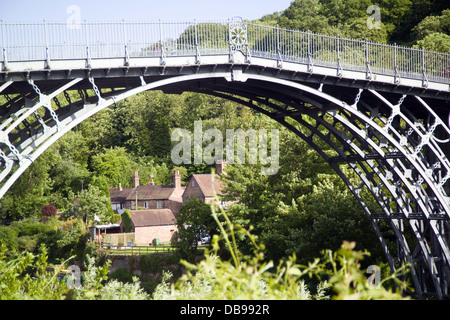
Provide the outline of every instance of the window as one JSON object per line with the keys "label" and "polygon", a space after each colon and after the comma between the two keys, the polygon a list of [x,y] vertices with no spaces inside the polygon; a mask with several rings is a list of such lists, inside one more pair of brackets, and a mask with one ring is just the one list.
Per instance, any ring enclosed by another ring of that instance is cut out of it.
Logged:
{"label": "window", "polygon": [[157,201],[157,209],[162,209],[163,207],[163,201]]}
{"label": "window", "polygon": [[144,208],[147,209],[148,209],[148,203],[146,200],[144,203]]}
{"label": "window", "polygon": [[125,203],[120,203],[120,209],[125,209]]}
{"label": "window", "polygon": [[192,184],[191,182],[192,187],[195,187],[195,180],[192,180]]}

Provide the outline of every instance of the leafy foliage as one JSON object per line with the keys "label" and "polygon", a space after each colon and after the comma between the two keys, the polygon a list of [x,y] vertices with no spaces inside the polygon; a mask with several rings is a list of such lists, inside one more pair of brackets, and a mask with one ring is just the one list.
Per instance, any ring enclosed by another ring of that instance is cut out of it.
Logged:
{"label": "leafy foliage", "polygon": [[49,217],[55,217],[57,212],[57,208],[54,206],[50,204],[46,205],[41,208],[42,217],[41,221],[46,222],[48,221]]}
{"label": "leafy foliage", "polygon": [[47,271],[48,264],[47,261],[47,251],[44,246],[40,250],[39,254],[35,255],[27,251],[23,252],[14,259],[7,259],[7,252],[8,250],[4,244],[0,248],[0,299],[9,300],[27,300],[31,299],[40,300],[48,300],[61,299],[68,291],[66,285],[58,283],[57,276],[59,269],[53,272]]}
{"label": "leafy foliage", "polygon": [[198,242],[202,233],[207,233],[211,235],[215,233],[216,225],[211,216],[210,206],[202,201],[195,197],[193,197],[184,203],[178,214],[176,223],[177,227],[177,240],[173,243],[181,257],[187,260],[193,260],[197,254],[197,248]]}
{"label": "leafy foliage", "polygon": [[[344,242],[340,249],[334,253],[330,250],[325,251],[322,259],[316,259],[306,265],[298,265],[295,254],[282,260],[276,268],[272,261],[266,262],[261,248],[252,234],[238,225],[232,225],[224,209],[217,213],[212,205],[213,216],[220,227],[221,233],[213,238],[212,250],[205,254],[205,259],[195,265],[184,261],[183,263],[188,270],[187,274],[178,279],[175,283],[169,283],[171,276],[170,272],[165,274],[162,282],[155,290],[153,298],[158,300],[177,299],[189,300],[194,299],[224,300],[294,299],[402,299],[400,292],[395,292],[382,287],[374,288],[369,285],[366,277],[360,267],[359,262],[369,253],[360,251],[354,251],[354,243]],[[237,248],[235,232],[246,234],[254,245],[254,252],[252,256],[243,255]],[[231,261],[222,261],[217,254],[219,247],[219,238],[223,238],[232,257]],[[304,278],[318,277],[320,281],[312,293]],[[225,226],[219,220],[219,214],[225,218]]]}
{"label": "leafy foliage", "polygon": [[148,296],[140,286],[139,278],[133,277],[133,283],[124,283],[114,279],[105,283],[104,283],[108,278],[108,273],[109,263],[99,267],[95,265],[94,257],[88,257],[87,260],[86,271],[82,273],[83,279],[82,285],[78,288],[73,289],[73,298],[79,300],[143,300],[148,298]]}
{"label": "leafy foliage", "polygon": [[124,227],[124,232],[129,233],[127,232],[131,232],[132,228],[132,222],[129,210],[127,208],[122,215],[122,220]]}
{"label": "leafy foliage", "polygon": [[46,205],[41,208],[41,211],[43,215],[48,217],[52,216],[56,216],[57,211],[56,207],[50,204],[48,205]]}
{"label": "leafy foliage", "polygon": [[81,192],[76,195],[72,194],[71,197],[73,204],[70,209],[65,212],[64,217],[77,217],[88,223],[89,221],[93,222],[96,215],[100,220],[100,222],[107,223],[114,222],[114,214],[111,207],[110,200],[109,196],[103,194],[100,189],[93,185],[90,185],[88,189]]}

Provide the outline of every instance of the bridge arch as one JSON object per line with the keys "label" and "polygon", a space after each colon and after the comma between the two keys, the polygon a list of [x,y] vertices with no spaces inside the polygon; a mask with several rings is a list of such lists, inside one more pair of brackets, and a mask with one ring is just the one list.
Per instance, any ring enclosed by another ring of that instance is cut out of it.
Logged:
{"label": "bridge arch", "polygon": [[[400,262],[408,262],[416,292],[420,298],[432,291],[440,298],[448,297],[448,278],[450,269],[449,228],[450,209],[448,204],[447,181],[450,176],[450,164],[445,155],[450,130],[442,116],[437,114],[424,99],[407,93],[379,91],[372,88],[349,88],[326,82],[301,82],[262,73],[256,68],[243,73],[241,68],[216,71],[210,67],[199,72],[161,77],[135,77],[121,91],[101,92],[96,85],[109,86],[101,77],[80,77],[56,83],[48,83],[29,80],[25,82],[32,90],[7,102],[9,112],[2,115],[2,120],[11,119],[7,125],[2,124],[3,144],[7,146],[10,152],[0,151],[0,158],[4,167],[0,177],[6,181],[0,188],[0,198],[33,161],[62,136],[81,122],[107,107],[122,100],[145,91],[160,89],[166,92],[193,91],[213,95],[235,101],[261,112],[281,123],[304,140],[326,160],[347,185],[364,210],[385,252],[390,267],[394,271]],[[51,110],[50,103],[58,94],[74,89],[79,90],[81,99],[55,112]],[[379,227],[379,220],[388,220],[398,242],[398,251],[396,257],[389,251]],[[359,192],[364,186],[368,189],[380,207],[380,212],[371,212]],[[360,179],[357,185],[340,168],[343,164],[349,166]],[[96,96],[86,97],[80,91],[83,86],[92,86]],[[404,233],[406,227],[416,236],[414,244],[407,240]],[[323,151],[318,142],[327,144],[335,153],[331,156]],[[34,124],[26,123],[26,119],[33,115],[37,118]],[[308,134],[297,129],[296,125],[306,127]],[[0,90],[6,89],[11,83],[6,82]],[[46,113],[42,116],[37,112],[41,109]],[[420,113],[415,109],[420,105]]]}

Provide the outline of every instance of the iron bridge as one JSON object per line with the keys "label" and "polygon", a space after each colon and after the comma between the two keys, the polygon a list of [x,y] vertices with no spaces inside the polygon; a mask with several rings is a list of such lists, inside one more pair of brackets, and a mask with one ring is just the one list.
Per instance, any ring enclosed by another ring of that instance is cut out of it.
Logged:
{"label": "iron bridge", "polygon": [[[168,93],[194,91],[233,100],[263,113],[289,128],[320,154],[339,175],[362,206],[380,242],[393,272],[406,262],[417,297],[422,300],[432,295],[440,299],[449,298],[450,256],[449,238],[450,152],[450,76],[450,54],[323,35],[254,24],[238,17],[224,22],[83,22],[79,24],[53,23],[1,23],[0,86],[0,198],[4,195],[21,174],[48,148],[68,131],[99,111],[126,98],[147,90],[162,90]],[[387,222],[397,242],[397,249],[389,248],[380,226]],[[380,206],[378,210],[370,210],[360,191],[366,188]],[[352,168],[359,178],[358,182],[346,175],[344,168]],[[334,153],[322,150],[325,143]],[[298,130],[298,125],[304,126],[305,130]]]}

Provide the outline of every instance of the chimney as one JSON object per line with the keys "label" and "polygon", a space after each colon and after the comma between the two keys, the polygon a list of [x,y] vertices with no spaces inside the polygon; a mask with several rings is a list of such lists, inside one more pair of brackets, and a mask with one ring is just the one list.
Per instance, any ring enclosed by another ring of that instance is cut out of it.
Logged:
{"label": "chimney", "polygon": [[133,188],[137,188],[139,185],[139,180],[138,171],[135,171],[133,177]]}
{"label": "chimney", "polygon": [[173,183],[175,188],[178,189],[176,188],[181,188],[181,173],[180,175],[179,170],[175,170],[173,177]]}
{"label": "chimney", "polygon": [[148,185],[154,185],[153,175],[150,175],[149,181]]}
{"label": "chimney", "polygon": [[119,191],[123,191],[123,189],[121,183],[119,183],[118,186]]}
{"label": "chimney", "polygon": [[222,159],[218,159],[220,160],[216,160],[216,174],[221,175],[219,174],[224,174],[224,169],[226,165],[226,161]]}

